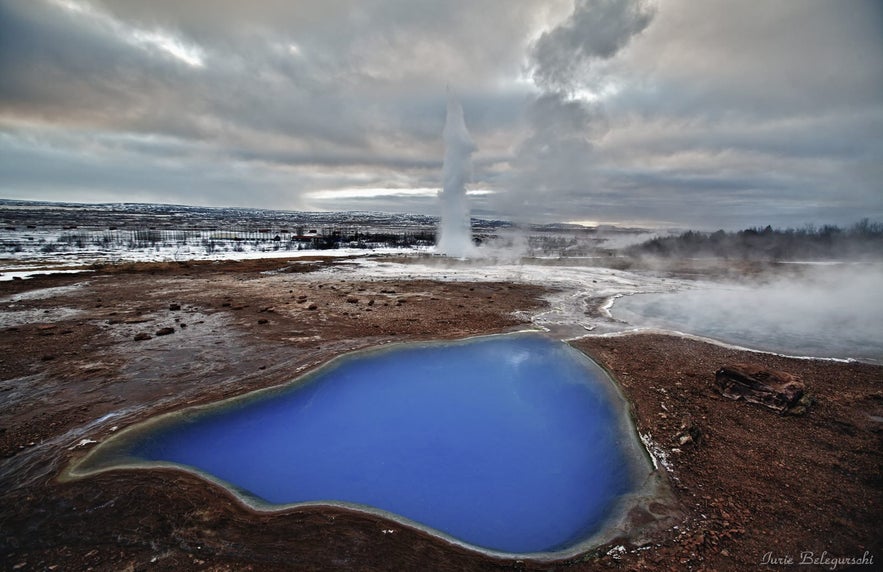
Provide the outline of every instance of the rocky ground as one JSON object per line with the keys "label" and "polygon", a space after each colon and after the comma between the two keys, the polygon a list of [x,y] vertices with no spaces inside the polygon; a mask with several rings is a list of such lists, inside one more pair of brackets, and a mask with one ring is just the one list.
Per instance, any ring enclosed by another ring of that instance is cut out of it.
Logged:
{"label": "rocky ground", "polygon": [[[334,509],[301,509],[273,515],[251,513],[223,490],[176,471],[116,471],[62,484],[56,478],[70,461],[116,430],[154,414],[282,383],[342,352],[390,342],[461,337],[523,328],[523,313],[543,308],[543,288],[518,284],[397,280],[355,281],[347,274],[313,272],[347,262],[318,259],[112,265],[81,275],[60,275],[0,283],[0,549],[0,568],[12,570],[274,570],[286,569],[437,570],[553,569],[742,570],[800,563],[808,551],[817,559],[873,557],[872,570],[883,556],[881,551],[883,366],[792,359],[732,350],[701,342],[663,335],[589,337],[573,343],[613,373],[633,407],[639,432],[650,437],[674,495],[680,521],[647,539],[645,544],[615,543],[571,560],[553,563],[489,558],[373,516]],[[724,364],[746,361],[800,375],[815,400],[806,416],[781,416],[760,406],[724,399],[714,390],[714,372]],[[831,561],[818,560],[817,569],[831,569]]]}

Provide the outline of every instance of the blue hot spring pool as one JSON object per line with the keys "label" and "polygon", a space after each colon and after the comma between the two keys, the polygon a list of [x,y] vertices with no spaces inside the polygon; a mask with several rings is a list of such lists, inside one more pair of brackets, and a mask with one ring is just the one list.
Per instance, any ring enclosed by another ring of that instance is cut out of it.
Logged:
{"label": "blue hot spring pool", "polygon": [[539,335],[520,334],[469,339],[459,342],[401,346],[343,357],[294,384],[208,407],[168,415],[137,427],[97,448],[83,463],[98,471],[122,464],[174,465],[197,471],[235,490],[258,509],[300,503],[342,503],[386,511],[464,543],[493,551],[523,553],[555,551],[584,541],[600,530],[616,511],[618,503],[646,476],[635,452],[635,438],[621,397],[602,368],[571,347]]}

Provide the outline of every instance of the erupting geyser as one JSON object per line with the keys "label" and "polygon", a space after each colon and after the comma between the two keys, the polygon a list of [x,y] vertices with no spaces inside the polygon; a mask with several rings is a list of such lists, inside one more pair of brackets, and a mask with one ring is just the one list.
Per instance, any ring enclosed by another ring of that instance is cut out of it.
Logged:
{"label": "erupting geyser", "polygon": [[439,195],[441,206],[441,213],[437,241],[437,251],[450,256],[467,257],[473,250],[470,215],[465,186],[471,175],[471,155],[476,148],[469,134],[465,124],[462,106],[449,91],[448,96],[446,121],[443,133],[445,148],[443,171],[443,188]]}

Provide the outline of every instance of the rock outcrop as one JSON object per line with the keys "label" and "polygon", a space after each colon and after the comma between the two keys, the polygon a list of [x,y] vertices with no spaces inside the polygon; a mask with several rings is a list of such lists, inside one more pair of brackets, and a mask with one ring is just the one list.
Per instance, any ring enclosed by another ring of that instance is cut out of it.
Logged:
{"label": "rock outcrop", "polygon": [[715,383],[718,390],[725,397],[736,400],[741,399],[764,406],[780,413],[802,414],[810,402],[805,395],[805,385],[800,378],[786,372],[768,369],[754,364],[739,363],[722,367],[715,374]]}

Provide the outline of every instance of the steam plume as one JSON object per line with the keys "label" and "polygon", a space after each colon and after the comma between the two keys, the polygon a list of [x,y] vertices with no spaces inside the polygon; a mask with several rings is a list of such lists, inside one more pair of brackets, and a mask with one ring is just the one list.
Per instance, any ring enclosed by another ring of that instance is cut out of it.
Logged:
{"label": "steam plume", "polygon": [[473,249],[469,206],[466,197],[466,184],[471,177],[471,156],[476,148],[466,128],[462,106],[448,89],[447,113],[443,136],[445,147],[443,170],[443,188],[439,195],[441,206],[441,218],[437,242],[438,251],[450,256],[467,257]]}

